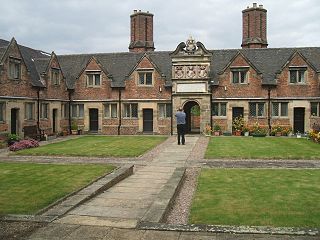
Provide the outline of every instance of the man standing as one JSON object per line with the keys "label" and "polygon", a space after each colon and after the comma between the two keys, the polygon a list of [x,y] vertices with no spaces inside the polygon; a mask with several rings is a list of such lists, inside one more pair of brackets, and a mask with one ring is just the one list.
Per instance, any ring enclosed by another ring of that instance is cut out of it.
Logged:
{"label": "man standing", "polygon": [[178,145],[180,145],[180,139],[181,137],[181,141],[182,145],[185,145],[185,129],[186,119],[186,115],[181,107],[179,107],[179,108],[175,115],[177,123],[178,142]]}

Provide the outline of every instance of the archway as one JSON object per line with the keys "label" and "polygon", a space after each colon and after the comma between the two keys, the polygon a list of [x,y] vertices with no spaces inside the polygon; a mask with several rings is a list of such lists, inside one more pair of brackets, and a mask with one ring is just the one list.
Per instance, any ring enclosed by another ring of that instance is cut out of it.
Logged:
{"label": "archway", "polygon": [[200,133],[200,108],[199,104],[195,101],[189,101],[185,103],[183,108],[185,113],[186,113],[186,132],[189,133]]}

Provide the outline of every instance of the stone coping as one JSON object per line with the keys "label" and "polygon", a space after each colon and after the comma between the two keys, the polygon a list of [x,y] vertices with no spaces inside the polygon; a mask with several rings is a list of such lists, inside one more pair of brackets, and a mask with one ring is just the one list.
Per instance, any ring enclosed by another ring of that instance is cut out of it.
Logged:
{"label": "stone coping", "polygon": [[288,227],[279,227],[257,226],[237,226],[219,225],[215,225],[187,224],[175,225],[163,223],[147,222],[139,222],[137,228],[143,230],[151,230],[170,231],[193,232],[200,232],[221,233],[244,234],[260,234],[283,235],[299,235],[316,236],[320,236],[320,228],[310,228]]}
{"label": "stone coping", "polygon": [[181,187],[184,179],[185,173],[186,168],[180,167],[182,168],[176,168],[170,178],[157,196],[155,201],[152,204],[146,213],[140,221],[143,222],[151,222],[155,223],[162,222],[164,221],[169,210],[173,203],[175,198]]}
{"label": "stone coping", "polygon": [[10,215],[0,216],[0,220],[13,221],[24,221],[47,222],[51,222],[62,216],[73,209],[104,191],[110,188],[122,180],[133,174],[133,169],[134,165],[127,165],[116,169],[110,173],[107,174],[92,182],[86,186],[60,199],[41,210],[34,215]]}

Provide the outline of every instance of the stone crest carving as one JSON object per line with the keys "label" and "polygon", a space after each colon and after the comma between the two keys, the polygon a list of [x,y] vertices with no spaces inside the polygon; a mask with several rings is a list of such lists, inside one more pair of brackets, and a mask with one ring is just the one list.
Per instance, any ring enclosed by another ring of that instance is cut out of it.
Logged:
{"label": "stone crest carving", "polygon": [[176,66],[175,69],[175,77],[180,79],[184,77],[184,70],[183,66]]}
{"label": "stone crest carving", "polygon": [[196,67],[194,66],[187,66],[186,74],[187,78],[195,78],[196,74]]}
{"label": "stone crest carving", "polygon": [[207,66],[203,65],[202,64],[199,68],[199,74],[198,74],[200,78],[204,78],[208,76],[208,73]]}
{"label": "stone crest carving", "polygon": [[194,51],[195,53],[197,47],[196,42],[191,36],[190,37],[186,42],[186,52],[190,54],[194,54]]}

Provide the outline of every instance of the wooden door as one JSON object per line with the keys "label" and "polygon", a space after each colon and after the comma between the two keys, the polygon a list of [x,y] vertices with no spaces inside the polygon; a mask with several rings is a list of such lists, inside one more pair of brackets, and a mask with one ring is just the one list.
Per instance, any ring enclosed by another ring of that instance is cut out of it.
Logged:
{"label": "wooden door", "polygon": [[305,127],[304,129],[305,123],[305,108],[297,107],[298,108],[294,108],[294,133],[300,132],[298,133],[304,133],[305,131]]}
{"label": "wooden door", "polygon": [[143,109],[143,132],[153,132],[153,109]]}
{"label": "wooden door", "polygon": [[98,122],[98,109],[89,109],[89,130],[92,132],[97,132],[99,127]]}

